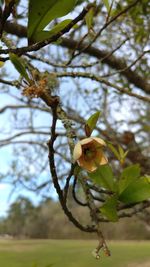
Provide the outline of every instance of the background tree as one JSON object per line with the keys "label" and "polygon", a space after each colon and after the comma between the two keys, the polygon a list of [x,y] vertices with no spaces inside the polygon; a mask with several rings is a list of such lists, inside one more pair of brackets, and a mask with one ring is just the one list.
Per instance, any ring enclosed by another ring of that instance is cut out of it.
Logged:
{"label": "background tree", "polygon": [[[72,224],[67,218],[63,212],[58,202],[51,199],[47,199],[44,201],[42,201],[36,206],[32,204],[31,200],[23,197],[18,197],[11,205],[8,211],[7,217],[1,218],[0,223],[0,236],[8,237],[12,237],[18,239],[31,238],[62,239],[95,239],[96,235],[94,234],[92,235],[81,231]],[[112,239],[121,240],[127,239],[132,240],[140,240],[149,239],[150,235],[149,229],[143,226],[143,224],[134,216],[131,218],[124,218],[116,224],[110,222],[109,224],[104,223],[101,225],[107,239],[112,240]],[[85,224],[90,222],[89,218],[88,209],[84,207],[77,205],[72,201],[71,207],[74,211],[78,220]]]}
{"label": "background tree", "polygon": [[[108,256],[110,254],[101,231],[100,222],[109,221],[115,221],[123,217],[129,217],[140,212],[149,207],[150,188],[149,183],[149,168],[150,164],[149,155],[149,101],[150,85],[148,76],[149,72],[149,22],[150,6],[149,1],[133,1],[127,0],[122,2],[112,1],[63,1],[49,1],[49,7],[46,1],[28,1],[1,1],[1,11],[0,28],[2,48],[0,49],[1,61],[5,63],[1,70],[2,99],[5,99],[0,111],[7,123],[2,123],[0,144],[3,152],[7,146],[12,154],[12,159],[7,172],[1,172],[1,179],[9,181],[18,187],[23,186],[30,190],[39,192],[45,196],[49,196],[49,189],[53,183],[57,192],[63,210],[73,224],[85,232],[98,232],[99,244],[95,252],[95,257],[98,257],[98,252],[102,247]],[[72,152],[77,139],[85,138],[95,128],[95,134],[106,140],[109,164],[101,167],[89,177],[88,173],[77,168],[76,164],[72,161]],[[70,210],[71,206],[67,200],[69,187],[71,187],[72,197],[76,203],[90,210],[91,221],[89,225],[82,224]],[[10,63],[9,58],[21,76],[16,79],[16,73],[10,74]],[[98,117],[97,111],[101,111],[100,122],[96,124]],[[51,173],[51,180],[49,176],[48,164],[50,165]],[[68,14],[70,19],[59,18]],[[82,190],[82,198],[78,193]],[[28,44],[24,38],[28,39]],[[86,134],[84,130],[86,124]]]}

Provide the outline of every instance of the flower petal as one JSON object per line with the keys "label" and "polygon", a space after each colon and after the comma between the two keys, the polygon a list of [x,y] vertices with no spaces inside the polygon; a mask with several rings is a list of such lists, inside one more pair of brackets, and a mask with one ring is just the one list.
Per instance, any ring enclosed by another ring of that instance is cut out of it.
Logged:
{"label": "flower petal", "polygon": [[89,137],[89,138],[82,139],[80,142],[81,146],[84,145],[85,145],[93,141],[93,138]]}
{"label": "flower petal", "polygon": [[73,159],[76,161],[81,157],[82,153],[82,148],[80,142],[79,142],[75,145],[73,153]]}
{"label": "flower petal", "polygon": [[98,163],[100,165],[104,165],[108,163],[108,159],[107,158],[102,150],[99,150],[97,153],[96,163]]}
{"label": "flower petal", "polygon": [[108,163],[108,161],[107,157],[103,154],[103,157],[101,158],[100,165],[104,165]]}
{"label": "flower petal", "polygon": [[106,144],[104,140],[100,138],[96,137],[92,137],[92,138],[94,141],[102,146],[106,146]]}
{"label": "flower petal", "polygon": [[83,168],[89,172],[92,172],[96,170],[97,168],[96,164],[95,164],[94,160],[87,161],[83,158],[85,157],[81,157],[78,161],[78,164]]}

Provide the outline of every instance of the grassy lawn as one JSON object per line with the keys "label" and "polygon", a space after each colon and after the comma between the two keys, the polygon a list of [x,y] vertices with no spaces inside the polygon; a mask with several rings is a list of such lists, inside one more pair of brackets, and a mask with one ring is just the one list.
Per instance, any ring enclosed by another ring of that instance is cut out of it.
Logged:
{"label": "grassy lawn", "polygon": [[[105,267],[126,267],[130,263],[140,263],[140,266],[143,267],[142,263],[148,261],[150,262],[150,242],[109,242],[108,243],[112,256],[108,258],[103,255],[101,260],[95,260],[91,254],[91,251],[96,247],[97,243],[96,241],[92,241],[56,240],[23,240],[19,241],[9,240],[0,240],[0,266],[5,267],[71,267],[96,267],[100,266]],[[48,265],[51,263],[53,265]]]}

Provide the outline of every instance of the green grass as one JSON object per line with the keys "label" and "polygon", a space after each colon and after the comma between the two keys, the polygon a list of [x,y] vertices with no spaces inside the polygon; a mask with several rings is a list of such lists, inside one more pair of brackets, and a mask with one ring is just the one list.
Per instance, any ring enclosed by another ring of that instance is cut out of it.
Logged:
{"label": "green grass", "polygon": [[5,267],[48,267],[48,264],[53,264],[52,267],[99,267],[97,266],[106,267],[125,267],[128,263],[137,262],[142,263],[145,261],[150,261],[150,242],[127,242],[108,242],[109,247],[113,256],[107,257],[102,254],[101,260],[94,259],[90,252],[97,246],[97,241],[59,240],[23,240],[19,241],[9,240],[0,240],[0,266]]}

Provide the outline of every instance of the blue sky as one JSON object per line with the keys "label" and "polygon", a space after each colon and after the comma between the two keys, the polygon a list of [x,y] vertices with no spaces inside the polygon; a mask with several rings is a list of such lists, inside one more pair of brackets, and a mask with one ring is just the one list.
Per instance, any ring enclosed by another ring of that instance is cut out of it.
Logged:
{"label": "blue sky", "polygon": [[12,200],[13,202],[13,199],[9,200],[9,196],[11,191],[11,186],[7,184],[3,183],[1,184],[0,185],[0,217],[3,216],[5,216],[7,212],[9,206],[11,202]]}
{"label": "blue sky", "polygon": [[16,191],[12,193],[12,191],[13,187],[9,184],[5,183],[1,183],[0,186],[0,217],[6,216],[9,208],[12,202],[13,203],[15,201],[18,196],[25,196],[29,198],[33,203],[34,205],[39,204],[37,203],[41,201],[41,197],[33,193],[26,190],[25,189],[18,192]]}
{"label": "blue sky", "polygon": [[[20,191],[20,187],[17,191],[17,188],[14,192],[14,188],[11,184],[1,181],[0,186],[0,217],[6,216],[10,206],[18,197],[19,196],[25,196],[29,198],[35,205],[39,203],[42,199],[42,197],[36,193],[30,192],[27,190],[22,188]],[[11,155],[9,147],[5,147],[0,149],[0,170],[2,170],[5,172],[7,172],[9,165],[9,163],[11,159]]]}
{"label": "blue sky", "polygon": [[[38,195],[39,194],[34,193],[22,188],[14,191],[12,191],[14,187],[13,186],[13,185],[7,183],[2,180],[0,182],[0,217],[8,215],[7,214],[10,204],[16,200],[18,196],[25,196],[29,198],[35,205],[41,201],[42,200],[42,196]],[[7,147],[0,148],[0,172],[2,173],[6,173],[8,172],[10,163],[12,160],[13,155],[12,154],[11,146],[5,146]],[[1,114],[0,117],[1,127],[5,126],[6,123],[6,129],[7,127],[6,119],[5,115]],[[0,108],[4,106],[5,105],[5,101],[2,101],[2,95],[1,98]],[[4,134],[3,137],[2,137],[2,133],[0,133],[0,137],[2,138],[4,138]],[[9,175],[8,179],[11,181],[11,177]],[[13,130],[11,134],[13,135]]]}
{"label": "blue sky", "polygon": [[[18,196],[25,196],[32,200],[33,203],[36,204],[41,200],[41,199],[42,198],[35,194],[24,189],[16,191],[12,191],[13,187],[12,185],[2,181],[0,181],[0,217],[6,216],[10,205],[13,203]],[[5,173],[7,173],[9,166],[10,163],[12,159],[12,155],[10,146],[5,146],[7,147],[0,148],[0,172]],[[4,107],[6,105],[13,104],[11,96],[9,99],[8,95],[4,94],[3,93],[3,89],[1,89],[0,102],[0,108]],[[0,123],[1,129],[3,129],[5,133],[6,132],[9,124],[8,119],[9,119],[8,114],[4,113],[0,114]],[[8,79],[13,79],[16,75],[16,73],[18,78],[18,74],[9,61],[5,65],[8,70],[9,68],[10,76]],[[1,130],[0,134],[0,138],[4,138],[7,136],[4,136]],[[15,93],[15,89],[14,86],[12,92]],[[11,134],[13,135],[13,130]],[[3,70],[1,69],[0,69],[1,72]]]}

